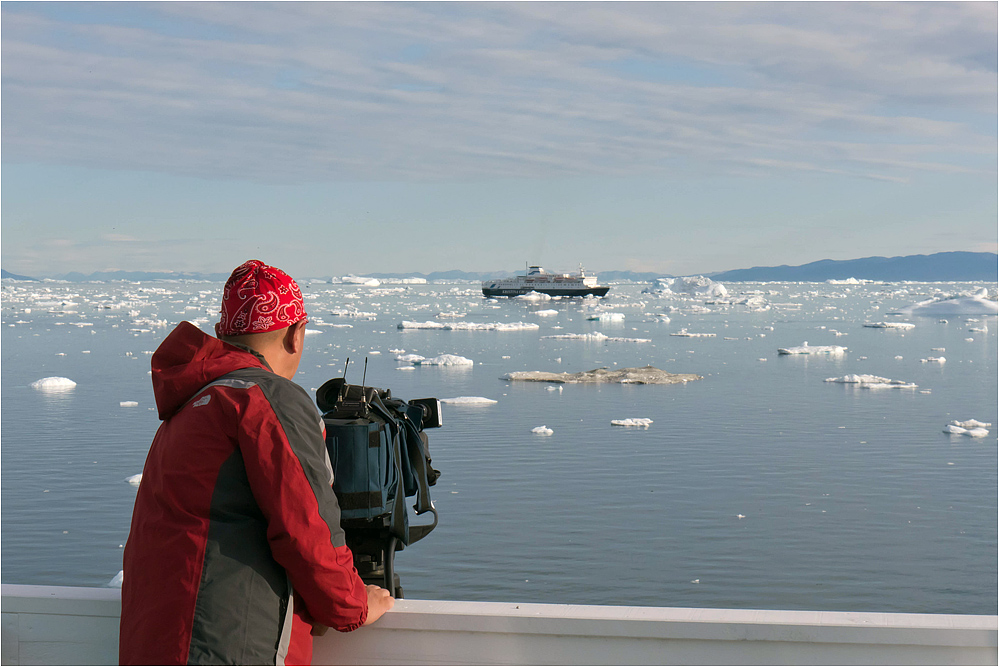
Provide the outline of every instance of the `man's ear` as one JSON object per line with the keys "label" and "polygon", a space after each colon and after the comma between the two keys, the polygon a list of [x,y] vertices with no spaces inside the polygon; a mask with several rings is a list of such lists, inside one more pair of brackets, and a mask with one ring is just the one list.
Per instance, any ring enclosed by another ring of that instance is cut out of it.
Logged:
{"label": "man's ear", "polygon": [[304,349],[304,330],[307,324],[306,320],[301,320],[287,328],[283,340],[283,344],[286,351],[290,354],[296,354],[300,352]]}

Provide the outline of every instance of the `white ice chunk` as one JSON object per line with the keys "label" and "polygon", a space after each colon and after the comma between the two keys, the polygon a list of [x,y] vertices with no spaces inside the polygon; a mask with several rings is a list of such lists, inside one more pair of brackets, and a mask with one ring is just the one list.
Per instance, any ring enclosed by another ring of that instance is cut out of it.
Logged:
{"label": "white ice chunk", "polygon": [[545,425],[539,427],[533,428],[531,432],[538,435],[542,435],[547,436],[552,435],[554,431]]}
{"label": "white ice chunk", "polygon": [[553,309],[546,309],[544,310],[540,310],[533,313],[538,316],[545,317],[555,316],[558,315],[558,311]]}
{"label": "white ice chunk", "polygon": [[848,351],[846,347],[833,345],[829,346],[810,346],[806,340],[801,346],[785,348],[779,348],[778,353],[782,355],[793,355],[804,354],[809,355],[820,354],[841,355]]}
{"label": "white ice chunk", "polygon": [[68,378],[62,377],[54,376],[40,379],[30,384],[31,388],[48,393],[57,393],[64,392],[74,389],[77,383]]}
{"label": "white ice chunk", "polygon": [[951,421],[944,429],[944,433],[959,435],[964,435],[977,438],[988,436],[989,432],[985,427],[991,425],[991,423],[980,422],[974,419],[965,421]]}
{"label": "white ice chunk", "polygon": [[139,486],[141,482],[142,477],[142,473],[138,473],[140,474],[133,475],[123,480],[133,486]]}
{"label": "white ice chunk", "polygon": [[457,397],[440,399],[441,403],[461,405],[488,405],[495,404],[499,401],[483,397],[473,396],[461,396]]}
{"label": "white ice chunk", "polygon": [[653,420],[648,418],[628,418],[626,419],[612,420],[610,424],[621,426],[633,426],[644,427],[646,428],[653,423]]}
{"label": "white ice chunk", "polygon": [[919,360],[923,363],[940,363],[942,364],[946,362],[946,357],[930,357],[928,358]]}
{"label": "white ice chunk", "polygon": [[121,588],[123,580],[123,570],[121,570],[108,582],[107,586],[113,588]]}
{"label": "white ice chunk", "polygon": [[307,328],[305,332],[306,335],[310,335],[321,334],[323,333],[323,331],[314,329],[311,329]]}
{"label": "white ice chunk", "polygon": [[426,358],[421,355],[415,354],[401,354],[395,357],[396,361],[404,362],[409,363],[417,363],[422,361]]}
{"label": "white ice chunk", "polygon": [[625,314],[613,312],[606,312],[589,316],[586,320],[593,321],[609,322],[624,321],[625,319]]}
{"label": "white ice chunk", "polygon": [[136,401],[120,401],[120,404],[119,402],[120,407],[134,407],[138,406],[138,402]]}
{"label": "white ice chunk", "polygon": [[449,354],[443,354],[435,357],[414,362],[416,365],[457,366],[469,366],[474,365],[474,361],[470,359],[457,355]]}

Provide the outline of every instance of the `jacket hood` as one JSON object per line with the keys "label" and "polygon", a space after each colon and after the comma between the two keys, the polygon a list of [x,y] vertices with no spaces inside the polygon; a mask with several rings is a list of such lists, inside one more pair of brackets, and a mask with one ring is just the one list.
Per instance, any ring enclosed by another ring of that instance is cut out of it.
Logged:
{"label": "jacket hood", "polygon": [[185,321],[179,324],[158,347],[151,360],[153,390],[160,420],[164,420],[170,417],[204,386],[227,373],[241,368],[256,367],[270,370],[262,360],[249,351],[224,342],[206,334],[193,324]]}

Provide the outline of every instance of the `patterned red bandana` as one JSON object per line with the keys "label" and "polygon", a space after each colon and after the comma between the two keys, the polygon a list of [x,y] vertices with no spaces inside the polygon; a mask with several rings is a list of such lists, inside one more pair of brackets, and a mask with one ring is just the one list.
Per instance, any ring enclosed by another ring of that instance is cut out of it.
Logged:
{"label": "patterned red bandana", "polygon": [[223,291],[221,309],[221,321],[215,325],[217,336],[231,336],[272,331],[288,327],[306,317],[302,294],[296,282],[282,270],[266,265],[258,260],[250,260],[235,269],[226,283]]}

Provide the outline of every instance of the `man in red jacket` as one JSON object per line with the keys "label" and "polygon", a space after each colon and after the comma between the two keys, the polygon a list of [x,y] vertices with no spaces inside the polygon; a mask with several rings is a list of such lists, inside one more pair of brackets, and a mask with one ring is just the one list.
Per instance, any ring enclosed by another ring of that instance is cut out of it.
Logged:
{"label": "man in red jacket", "polygon": [[234,270],[225,286],[216,339],[184,321],[165,339],[152,357],[152,382],[161,425],[153,441],[143,471],[124,555],[119,659],[121,664],[311,664],[313,626],[349,631],[376,620],[395,603],[387,590],[361,582],[344,538],[320,416],[306,391],[292,382],[304,349],[306,318],[301,290],[285,272],[253,259]]}

